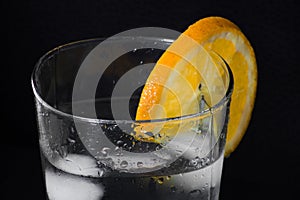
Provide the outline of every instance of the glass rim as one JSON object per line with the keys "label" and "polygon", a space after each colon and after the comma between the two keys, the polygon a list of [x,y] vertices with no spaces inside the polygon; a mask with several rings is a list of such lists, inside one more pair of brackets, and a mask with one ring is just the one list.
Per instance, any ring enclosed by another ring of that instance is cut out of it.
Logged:
{"label": "glass rim", "polygon": [[[61,50],[73,47],[84,44],[103,41],[108,38],[100,37],[99,38],[83,39],[84,40],[73,41],[56,47],[50,50],[41,56],[35,65],[32,72],[31,77],[31,84],[33,92],[35,99],[45,107],[55,113],[59,115],[75,119],[73,120],[78,120],[92,123],[105,124],[126,123],[124,124],[131,123],[143,124],[146,123],[156,123],[161,122],[176,121],[185,120],[199,117],[203,116],[210,115],[220,108],[225,103],[230,100],[233,91],[233,87],[234,81],[232,72],[228,64],[223,57],[221,57],[218,53],[211,51],[219,57],[225,66],[228,73],[229,82],[225,94],[217,103],[206,109],[195,113],[179,116],[166,118],[152,119],[147,120],[109,119],[94,118],[86,117],[75,115],[62,111],[46,102],[38,91],[36,84],[36,78],[38,70],[42,63],[46,60],[52,55],[59,52]],[[141,39],[141,38],[145,39],[171,43],[175,41],[174,39],[163,38],[155,37],[147,37],[141,36],[143,37],[136,37]],[[123,36],[121,37],[111,37],[114,39],[118,39],[133,38],[129,36]]]}

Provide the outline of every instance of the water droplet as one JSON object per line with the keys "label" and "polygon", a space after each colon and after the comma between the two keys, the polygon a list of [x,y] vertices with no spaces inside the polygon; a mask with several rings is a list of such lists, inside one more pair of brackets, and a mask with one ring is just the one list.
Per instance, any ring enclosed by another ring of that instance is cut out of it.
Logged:
{"label": "water droplet", "polygon": [[101,153],[103,157],[106,157],[108,153],[108,151],[111,149],[107,147],[103,147],[105,148],[102,148]]}
{"label": "water droplet", "polygon": [[143,167],[143,162],[137,162],[137,167]]}
{"label": "water droplet", "polygon": [[170,180],[171,178],[171,176],[166,176],[166,180]]}
{"label": "water droplet", "polygon": [[140,61],[140,64],[143,64],[144,62],[145,61]]}
{"label": "water droplet", "polygon": [[128,166],[128,162],[126,161],[122,161],[120,164],[120,165],[122,168],[126,168]]}
{"label": "water droplet", "polygon": [[118,156],[122,156],[123,155],[122,148],[118,147],[116,147],[115,150],[115,155]]}
{"label": "water droplet", "polygon": [[204,178],[205,176],[205,174],[201,174],[201,178]]}
{"label": "water droplet", "polygon": [[124,143],[122,140],[119,140],[115,143],[120,146]]}
{"label": "water droplet", "polygon": [[138,51],[137,50],[137,48],[135,48],[131,51],[134,52]]}
{"label": "water droplet", "polygon": [[120,151],[119,151],[114,155],[119,156],[123,156],[123,153]]}
{"label": "water droplet", "polygon": [[74,144],[75,142],[76,141],[72,138],[68,137],[67,140],[69,143]]}
{"label": "water droplet", "polygon": [[197,189],[192,191],[189,193],[190,198],[188,199],[194,199],[199,198],[202,192],[200,191],[202,190]]}

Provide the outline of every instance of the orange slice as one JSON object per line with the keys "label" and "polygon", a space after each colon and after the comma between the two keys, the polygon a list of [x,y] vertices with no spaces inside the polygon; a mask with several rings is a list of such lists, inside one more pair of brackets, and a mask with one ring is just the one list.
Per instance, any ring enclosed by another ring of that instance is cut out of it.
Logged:
{"label": "orange slice", "polygon": [[[207,50],[215,52],[225,59],[232,71],[234,78],[234,88],[231,102],[227,136],[225,150],[225,156],[233,152],[240,142],[248,126],[253,108],[255,99],[257,83],[257,70],[256,61],[253,49],[247,39],[238,27],[229,20],[219,17],[210,17],[199,20],[189,27],[168,49],[161,57],[148,78],[142,93],[136,115],[136,120],[145,120],[169,117],[181,116],[187,114],[191,114],[196,112],[199,104],[199,87],[201,76],[197,71],[194,66],[183,61],[183,57],[171,52],[173,47],[181,55],[187,56],[193,46],[185,41],[186,36],[191,38]],[[198,59],[197,62],[202,62],[200,53],[198,58],[195,53],[191,57],[192,60]],[[184,105],[179,103],[184,101]],[[157,143],[162,141],[153,141]],[[177,91],[175,95],[173,91]]]}

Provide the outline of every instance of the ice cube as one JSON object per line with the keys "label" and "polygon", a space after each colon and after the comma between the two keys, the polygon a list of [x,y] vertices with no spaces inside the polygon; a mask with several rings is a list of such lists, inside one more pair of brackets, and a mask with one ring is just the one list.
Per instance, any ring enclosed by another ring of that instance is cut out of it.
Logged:
{"label": "ice cube", "polygon": [[104,187],[99,183],[96,184],[92,182],[87,178],[72,175],[55,171],[49,168],[45,169],[45,176],[47,192],[49,199],[54,200],[64,200],[68,199],[77,200],[97,200],[101,199],[104,193]]}
{"label": "ice cube", "polygon": [[74,154],[69,154],[64,158],[60,158],[58,159],[54,162],[52,164],[59,169],[60,169],[69,173],[79,175],[86,176],[99,177],[99,173],[103,173],[101,168],[100,170],[95,159],[90,156]]}

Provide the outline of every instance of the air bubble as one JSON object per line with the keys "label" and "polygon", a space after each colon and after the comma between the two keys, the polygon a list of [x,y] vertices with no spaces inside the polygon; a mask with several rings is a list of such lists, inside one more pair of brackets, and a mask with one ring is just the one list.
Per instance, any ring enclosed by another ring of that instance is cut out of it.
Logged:
{"label": "air bubble", "polygon": [[189,165],[194,167],[197,166],[198,163],[196,159],[192,159],[194,160],[190,160]]}
{"label": "air bubble", "polygon": [[176,192],[177,188],[175,186],[171,186],[171,188],[170,186],[171,192]]}
{"label": "air bubble", "polygon": [[137,167],[143,167],[143,162],[137,162]]}
{"label": "air bubble", "polygon": [[160,150],[160,146],[156,146],[155,150],[157,151]]}
{"label": "air bubble", "polygon": [[162,177],[160,178],[158,178],[157,181],[159,184],[163,184],[164,182],[164,178]]}

